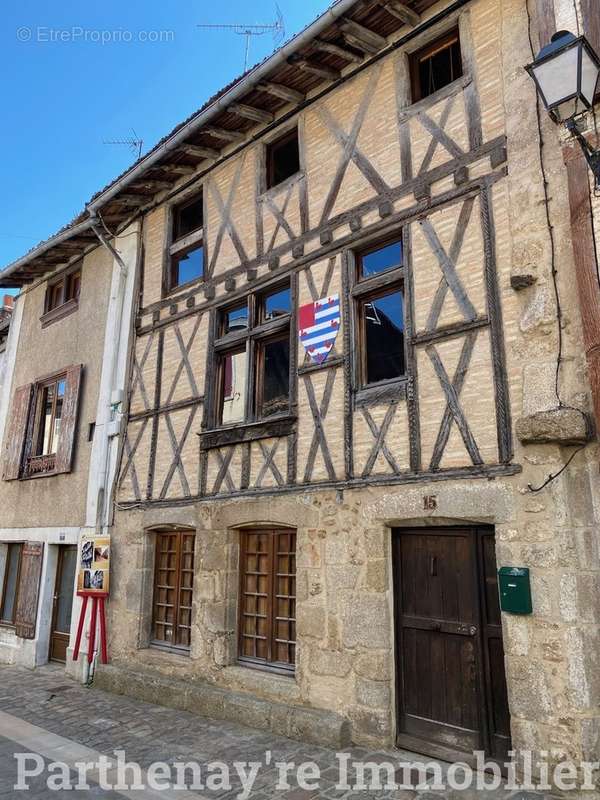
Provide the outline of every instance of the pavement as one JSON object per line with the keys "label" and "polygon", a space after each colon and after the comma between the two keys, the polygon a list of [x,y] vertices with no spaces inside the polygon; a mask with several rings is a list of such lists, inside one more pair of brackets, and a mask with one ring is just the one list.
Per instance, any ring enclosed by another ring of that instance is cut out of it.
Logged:
{"label": "pavement", "polygon": [[[484,797],[494,800],[537,800],[550,794],[500,788],[495,790],[434,788],[435,774],[427,772],[428,785],[418,783],[423,779],[410,763],[427,760],[398,750],[375,753],[359,747],[340,753],[227,722],[217,721],[107,693],[70,680],[59,665],[50,665],[33,670],[17,667],[0,666],[0,798],[39,798],[45,800],[99,797],[115,800],[123,798],[205,798],[217,800],[310,800],[321,797],[330,800],[454,800]],[[381,770],[381,789],[372,780],[368,770],[362,783],[353,762],[392,765]],[[19,789],[18,761],[22,763],[20,782],[29,790]],[[439,764],[446,783],[449,765]],[[401,788],[407,781],[413,788]]]}

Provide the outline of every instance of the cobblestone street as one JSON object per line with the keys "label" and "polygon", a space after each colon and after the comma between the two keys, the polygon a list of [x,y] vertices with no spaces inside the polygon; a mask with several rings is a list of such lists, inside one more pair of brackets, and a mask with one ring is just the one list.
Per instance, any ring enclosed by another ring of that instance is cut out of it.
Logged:
{"label": "cobblestone street", "polygon": [[[276,797],[297,800],[319,797],[335,799],[384,798],[431,800],[441,797],[535,798],[544,795],[519,791],[434,791],[430,788],[358,791],[336,787],[340,779],[339,761],[334,751],[307,745],[226,722],[217,722],[84,687],[66,678],[61,668],[49,666],[34,671],[13,667],[0,667],[0,797],[54,798],[63,796],[64,786],[57,782],[58,791],[47,787],[48,777],[59,773],[44,769],[39,776],[28,778],[29,793],[17,791],[17,761],[14,753],[38,753],[47,765],[58,760],[72,767],[77,762],[97,762],[102,754],[116,764],[115,750],[124,750],[126,762],[137,762],[144,773],[155,762],[197,762],[201,765],[203,787],[187,791],[180,789],[129,791],[117,786],[116,773],[109,770],[105,784],[114,788],[100,788],[98,773],[88,772],[89,789],[77,789],[78,773],[72,769],[70,776],[72,788],[66,797],[73,798],[102,796],[111,800],[123,797],[186,797],[223,798],[248,797],[259,800]],[[277,788],[280,770],[275,766],[279,762],[315,762],[319,769],[318,788],[299,788],[292,770],[289,788]],[[360,748],[349,750],[350,761],[391,762],[398,766],[415,758],[400,751],[372,753]],[[251,787],[245,795],[233,762],[259,762],[261,766]],[[231,772],[231,786],[207,783],[206,765],[216,763]],[[356,787],[355,776],[351,768],[348,775],[348,786]],[[26,765],[33,770],[32,760]],[[191,776],[184,782],[191,784]]]}

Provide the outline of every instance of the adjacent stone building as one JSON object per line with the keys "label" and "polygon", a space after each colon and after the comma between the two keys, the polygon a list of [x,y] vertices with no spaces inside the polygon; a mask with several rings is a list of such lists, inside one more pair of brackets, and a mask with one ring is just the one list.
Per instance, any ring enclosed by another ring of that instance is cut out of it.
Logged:
{"label": "adjacent stone building", "polygon": [[[536,89],[524,69],[557,28],[582,29],[599,50],[600,36],[591,3],[539,2],[480,0],[388,2],[341,0],[298,36],[215,98],[88,204],[89,225],[102,218],[114,232],[136,223],[141,236],[124,430],[114,505],[109,641],[112,665],[96,673],[100,685],[310,740],[401,747],[447,759],[480,749],[502,761],[512,748],[551,752],[552,760],[596,758],[600,741],[598,451],[593,424],[595,395],[588,377],[589,321],[599,307],[600,285],[589,283],[583,329],[577,280],[582,248],[592,248],[592,202],[582,152],[536,105]],[[524,590],[512,612],[500,612],[497,568],[520,568]],[[584,185],[589,205],[574,204],[574,189]],[[532,612],[528,614],[526,569],[531,577]]]}

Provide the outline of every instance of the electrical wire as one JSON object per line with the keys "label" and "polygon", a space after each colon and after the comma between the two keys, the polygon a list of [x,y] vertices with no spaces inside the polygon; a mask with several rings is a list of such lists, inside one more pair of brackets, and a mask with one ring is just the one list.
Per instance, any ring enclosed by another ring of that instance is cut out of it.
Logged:
{"label": "electrical wire", "polygon": [[587,442],[581,445],[573,452],[568,460],[558,472],[554,474],[551,473],[543,484],[536,488],[531,485],[533,484],[528,484],[528,490],[532,493],[539,493],[562,474],[566,470],[577,455],[587,447]]}
{"label": "electrical wire", "polygon": [[[555,235],[550,213],[550,207],[549,186],[544,159],[544,144],[539,97],[536,92],[536,115],[538,130],[538,147],[540,168],[543,180],[544,202],[551,252],[551,273],[556,305],[558,342],[558,349],[555,376],[555,393],[559,408],[578,411],[587,423],[587,416],[583,410],[564,403],[560,393],[560,378],[564,347],[562,323],[563,319],[563,314],[558,283],[558,273],[556,265],[556,246]],[[586,447],[588,443],[584,443],[576,449],[561,469],[556,474],[550,474],[545,482],[537,488],[528,483],[528,490],[533,493],[540,492],[561,475],[570,465],[576,455]],[[528,36],[532,59],[536,58],[532,34],[532,19],[528,0],[526,0],[525,6],[528,20]],[[575,5],[575,11],[578,33],[579,31],[579,22]],[[598,269],[598,261],[596,257],[596,265],[599,282],[600,276]],[[596,244],[594,235],[594,246]]]}
{"label": "electrical wire", "polygon": [[[538,130],[538,144],[540,168],[543,180],[544,204],[551,251],[551,272],[556,304],[558,340],[558,351],[555,378],[555,392],[559,407],[565,407],[560,395],[560,375],[563,356],[563,337],[562,322],[563,316],[558,285],[556,263],[556,245],[554,231],[550,214],[550,200],[548,190],[549,185],[544,160],[543,152],[544,144],[542,128],[539,98],[536,92],[536,114]],[[528,2],[525,3],[528,21],[528,35],[532,58],[536,57],[532,35],[532,20]]]}

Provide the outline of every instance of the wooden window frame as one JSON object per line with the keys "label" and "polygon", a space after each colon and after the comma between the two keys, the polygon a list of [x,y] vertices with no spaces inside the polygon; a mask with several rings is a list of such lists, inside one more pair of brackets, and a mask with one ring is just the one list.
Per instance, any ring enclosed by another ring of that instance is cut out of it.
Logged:
{"label": "wooden window frame", "polygon": [[[5,569],[2,584],[2,591],[0,597],[0,627],[15,629],[16,625],[16,615],[18,604],[20,580],[24,542],[11,542],[5,542],[8,549]],[[13,609],[13,615],[12,620],[3,619],[1,615],[6,601],[6,594],[8,579],[9,555],[10,547],[15,545],[19,548],[17,572],[15,587],[15,593]]]}
{"label": "wooden window frame", "polygon": [[[297,125],[284,133],[280,136],[265,144],[265,160],[266,164],[265,177],[265,191],[270,191],[285,184],[296,176],[302,173],[302,168],[300,138],[300,131]],[[296,140],[298,149],[298,169],[286,178],[276,183],[275,180],[275,153],[278,147],[294,139]]]}
{"label": "wooden window frame", "polygon": [[[238,616],[238,651],[237,662],[242,666],[292,677],[296,670],[296,658],[297,636],[296,628],[297,598],[297,530],[290,528],[251,528],[240,530],[239,585]],[[244,638],[253,638],[244,632],[244,617],[249,616],[259,617],[257,613],[253,614],[244,610],[246,606],[243,599],[251,593],[246,591],[244,580],[247,573],[245,566],[248,553],[248,537],[254,534],[266,534],[269,543],[268,556],[268,589],[267,644],[268,658],[264,659],[254,656],[242,655]],[[296,638],[283,640],[289,648],[294,647],[294,661],[284,662],[274,660],[276,637],[275,623],[276,619],[276,602],[277,597],[275,584],[277,560],[274,554],[279,535],[294,535],[294,547],[295,571],[286,574],[294,577],[294,594],[284,596],[294,603],[294,616],[284,618],[293,625]]]}
{"label": "wooden window frame", "polygon": [[[400,229],[380,239],[372,239],[363,246],[352,251],[350,262],[351,271],[350,280],[353,305],[354,354],[353,361],[353,384],[355,403],[368,405],[370,400],[405,398],[409,379],[408,326],[409,305],[406,290],[406,244],[404,230]],[[366,357],[367,359],[365,318],[363,312],[364,304],[369,300],[384,296],[394,291],[400,291],[403,297],[404,345],[404,358],[405,372],[401,376],[372,383],[367,383]],[[389,270],[366,277],[362,276],[362,257],[395,242],[402,243],[402,264]]]}
{"label": "wooden window frame", "polygon": [[[200,227],[175,239],[178,215],[181,210],[201,199],[204,204],[204,193],[201,188],[183,200],[170,206],[168,223],[169,235],[163,281],[163,295],[167,296],[171,294],[188,288],[205,280],[206,258],[204,235],[204,217]],[[201,275],[183,283],[176,282],[176,273],[179,263],[186,255],[202,246],[202,275]]]}
{"label": "wooden window frame", "polygon": [[[44,303],[44,311],[40,319],[43,329],[69,315],[78,309],[81,289],[82,264],[80,262],[64,272],[57,278],[48,281]],[[52,305],[52,298],[54,291],[58,288],[60,292],[60,300],[56,305]],[[72,289],[75,284],[77,289]]]}
{"label": "wooden window frame", "polygon": [[[38,381],[35,385],[30,413],[33,418],[30,422],[31,432],[31,441],[29,452],[25,454],[23,466],[24,477],[28,478],[54,474],[56,469],[56,452],[45,454],[38,452],[40,448],[41,424],[43,412],[43,396],[44,390],[53,385],[57,388],[59,381],[67,381],[67,372],[62,372]],[[50,425],[53,431],[55,418],[57,395],[55,390]]]}
{"label": "wooden window frame", "polygon": [[[432,96],[442,89],[454,82],[460,80],[464,73],[464,61],[461,48],[461,41],[459,28],[458,25],[430,42],[409,56],[412,102],[415,103]],[[443,87],[429,94],[424,95],[420,80],[419,67],[421,61],[434,55],[439,52],[450,47],[454,43],[458,44],[459,53],[461,61],[461,70],[460,75],[457,75]]]}
{"label": "wooden window frame", "polygon": [[[290,418],[292,405],[292,349],[294,345],[292,338],[294,334],[292,322],[293,307],[287,314],[268,320],[264,319],[264,298],[281,290],[289,289],[291,299],[293,295],[290,283],[286,281],[269,286],[247,296],[248,310],[248,328],[230,333],[224,333],[224,321],[228,313],[242,304],[238,301],[217,310],[214,355],[216,362],[213,402],[210,416],[213,430],[223,430],[260,423],[266,424]],[[264,417],[259,392],[262,392],[261,357],[265,343],[285,338],[286,333],[289,337],[290,347],[290,360],[288,406],[286,411]],[[247,366],[246,396],[244,402],[245,420],[225,425],[222,422],[222,412],[225,357],[242,351],[246,350]]]}
{"label": "wooden window frame", "polygon": [[[195,561],[196,533],[191,530],[164,530],[155,532],[152,608],[151,633],[150,643],[151,647],[181,655],[189,655],[191,651],[191,634],[194,622],[190,619],[190,645],[175,644],[156,638],[156,617],[158,578],[160,568],[159,549],[160,538],[167,536],[176,536],[176,572],[175,587],[176,599],[173,605],[175,625],[173,629],[177,632],[181,626],[178,621],[181,608],[181,598],[182,586],[181,582],[182,564],[182,556],[184,552],[182,548],[182,540],[185,535],[193,538],[193,557],[191,570],[194,574]],[[193,608],[193,577],[191,590],[192,602],[190,609],[191,616]]]}

